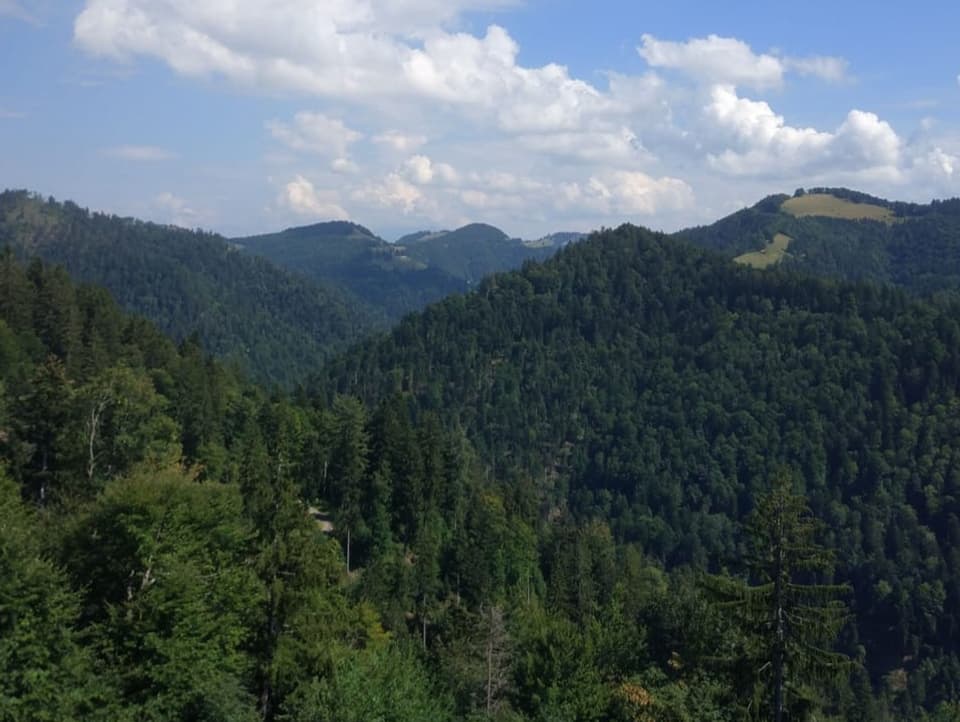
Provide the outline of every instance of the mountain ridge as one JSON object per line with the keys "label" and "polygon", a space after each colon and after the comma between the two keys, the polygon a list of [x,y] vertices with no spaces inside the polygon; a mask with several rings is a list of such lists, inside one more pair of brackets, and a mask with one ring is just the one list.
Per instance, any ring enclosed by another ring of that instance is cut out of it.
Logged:
{"label": "mountain ridge", "polygon": [[235,362],[264,382],[294,383],[335,349],[346,347],[368,331],[385,325],[385,320],[357,299],[341,291],[321,285],[239,252],[220,235],[91,212],[69,201],[61,203],[22,191],[7,191],[0,194],[0,246],[7,246],[21,258],[39,257],[50,263],[62,264],[76,280],[105,286],[123,307],[153,320],[165,333],[180,341],[196,333],[208,352]]}

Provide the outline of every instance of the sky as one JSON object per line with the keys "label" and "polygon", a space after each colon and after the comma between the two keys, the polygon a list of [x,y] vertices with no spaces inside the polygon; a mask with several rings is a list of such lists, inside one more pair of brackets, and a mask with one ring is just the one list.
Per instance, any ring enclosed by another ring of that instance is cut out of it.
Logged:
{"label": "sky", "polygon": [[692,2],[688,0],[291,0],[0,0],[0,188],[24,188],[98,210],[239,236],[340,218],[363,224],[389,241],[409,231],[487,222],[523,238],[630,222],[665,230],[711,222],[773,193],[792,193],[797,187],[846,186],[892,199],[922,201],[960,195],[960,2]]}

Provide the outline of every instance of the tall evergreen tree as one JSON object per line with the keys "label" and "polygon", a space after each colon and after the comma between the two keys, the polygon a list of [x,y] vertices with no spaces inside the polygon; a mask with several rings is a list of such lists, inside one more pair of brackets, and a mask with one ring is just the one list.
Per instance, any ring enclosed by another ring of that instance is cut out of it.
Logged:
{"label": "tall evergreen tree", "polygon": [[817,582],[817,576],[830,570],[833,555],[816,541],[818,525],[803,496],[792,492],[790,475],[780,470],[774,478],[771,490],[760,498],[748,521],[749,541],[749,582],[723,577],[712,577],[707,583],[744,634],[739,665],[749,664],[754,671],[749,681],[754,699],[747,703],[752,719],[805,720],[819,701],[812,689],[850,666],[849,658],[830,649],[847,618],[847,607],[838,598],[849,590],[844,586]]}

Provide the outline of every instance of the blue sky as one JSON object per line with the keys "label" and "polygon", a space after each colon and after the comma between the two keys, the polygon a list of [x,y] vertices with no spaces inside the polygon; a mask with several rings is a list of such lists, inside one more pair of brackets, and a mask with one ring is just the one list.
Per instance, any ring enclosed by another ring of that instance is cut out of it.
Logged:
{"label": "blue sky", "polygon": [[668,229],[714,220],[768,194],[817,185],[846,185],[891,198],[917,200],[960,195],[960,53],[954,39],[960,23],[960,4],[947,2],[785,3],[634,2],[550,0],[0,0],[0,186],[35,190],[101,210],[239,235],[335,218],[354,219],[389,239],[408,231],[485,221],[523,237],[630,222]]}

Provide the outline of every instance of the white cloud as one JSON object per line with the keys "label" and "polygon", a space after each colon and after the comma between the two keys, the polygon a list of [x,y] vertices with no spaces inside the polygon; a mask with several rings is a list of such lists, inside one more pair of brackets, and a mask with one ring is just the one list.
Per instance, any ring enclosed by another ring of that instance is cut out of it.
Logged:
{"label": "white cloud", "polygon": [[839,172],[860,171],[884,172],[887,176],[899,164],[902,142],[890,125],[871,112],[851,110],[843,122],[834,133],[787,125],[783,116],[776,114],[766,102],[739,97],[732,86],[716,86],[711,91],[711,99],[704,112],[714,129],[728,145],[723,151],[709,155],[710,163],[717,169],[733,175],[781,175],[787,177],[800,173],[819,173],[832,168]]}
{"label": "white cloud", "polygon": [[428,140],[425,136],[417,134],[408,134],[394,129],[390,129],[371,138],[375,143],[382,144],[387,146],[398,152],[405,153],[415,150],[425,144]]}
{"label": "white cloud", "polygon": [[511,132],[560,130],[576,128],[585,115],[602,109],[605,102],[601,93],[587,83],[570,77],[566,68],[553,63],[540,68],[524,68],[516,64],[518,45],[502,27],[492,25],[481,39],[464,33],[438,34],[428,39],[422,49],[412,49],[403,64],[404,74],[412,89],[424,96],[456,105],[477,107],[491,111],[502,129]]}
{"label": "white cloud", "polygon": [[638,216],[650,216],[659,212],[680,210],[691,207],[694,201],[694,192],[687,183],[679,179],[667,177],[656,179],[639,172],[618,171],[591,177],[585,186],[573,185],[567,187],[568,201],[582,200],[605,212]]}
{"label": "white cloud", "polygon": [[352,197],[356,200],[374,205],[382,208],[397,209],[406,215],[422,209],[425,202],[425,196],[419,189],[398,173],[391,173],[381,181],[368,184],[356,190]]}
{"label": "white cloud", "polygon": [[829,82],[839,83],[847,80],[849,63],[843,58],[828,56],[812,56],[804,58],[785,58],[784,63],[787,68],[794,71],[803,76],[813,76]]}
{"label": "white cloud", "polygon": [[14,111],[2,108],[0,108],[0,119],[13,120],[22,119],[26,117],[25,113],[18,111]]}
{"label": "white cloud", "polygon": [[321,113],[304,111],[296,114],[292,125],[277,120],[269,121],[267,127],[273,137],[295,151],[303,151],[340,157],[346,157],[349,146],[362,138],[362,134],[346,126],[343,121],[329,117]]}
{"label": "white cloud", "polygon": [[779,58],[765,54],[755,54],[749,45],[737,39],[710,35],[705,38],[695,38],[685,42],[663,41],[649,34],[643,34],[638,51],[651,67],[676,69],[705,82],[744,85],[758,89],[777,87],[783,82],[784,66]]}
{"label": "white cloud", "polygon": [[[362,100],[417,96],[469,111],[481,110],[505,129],[515,132],[575,127],[585,114],[602,109],[603,95],[589,84],[571,77],[565,67],[554,64],[528,69],[516,63],[517,45],[504,29],[493,24],[482,37],[444,31],[437,26],[436,18],[452,19],[464,10],[508,5],[501,1],[441,3],[437,0],[331,0],[320,4],[311,0],[288,0],[280,4],[266,0],[249,0],[244,3],[198,3],[186,0],[89,0],[73,26],[76,42],[91,54],[119,58],[142,55],[159,58],[182,75],[221,75],[241,85],[270,92],[285,91]],[[412,44],[403,29],[423,37],[422,44]]]}
{"label": "white cloud", "polygon": [[109,148],[103,150],[104,154],[114,158],[130,161],[139,162],[153,162],[169,160],[177,157],[175,153],[166,149],[160,147],[147,145],[122,145]]}
{"label": "white cloud", "polygon": [[938,176],[946,180],[951,180],[958,175],[960,175],[960,156],[947,152],[943,148],[936,146],[917,159],[916,165],[921,167],[931,175]]}
{"label": "white cloud", "polygon": [[[848,77],[844,59],[825,55],[796,57],[780,51],[757,52],[741,39],[714,35],[677,42],[643,34],[639,52],[650,67],[638,75],[599,74],[588,83],[559,62],[526,67],[516,40],[500,25],[466,33],[457,21],[465,11],[507,7],[510,0],[151,0],[87,0],[73,27],[76,43],[90,54],[116,58],[153,57],[184,75],[213,77],[267,96],[299,99],[311,109],[267,122],[266,131],[276,142],[267,155],[273,171],[289,181],[280,189],[279,204],[294,213],[320,218],[355,218],[396,228],[398,214],[426,225],[464,218],[530,226],[582,218],[585,225],[614,224],[628,216],[651,222],[690,222],[702,208],[726,209],[733,200],[779,188],[862,180],[867,191],[926,177],[942,185],[957,182],[956,148],[943,142],[913,147],[876,114],[847,107],[825,121],[796,126],[774,110],[763,90],[785,89],[787,79],[798,74],[836,83]],[[148,160],[151,153],[121,152],[118,156]],[[305,167],[303,154],[316,154],[317,163]]]}
{"label": "white cloud", "polygon": [[294,179],[287,183],[283,188],[279,198],[280,205],[299,215],[310,216],[320,220],[347,220],[350,216],[340,204],[339,197],[337,191],[318,190],[314,187],[313,183],[301,175],[297,175]]}
{"label": "white cloud", "polygon": [[863,167],[896,166],[900,160],[902,141],[890,125],[871,112],[851,110],[836,134],[835,141],[839,151],[838,155],[843,159]]}
{"label": "white cloud", "polygon": [[710,35],[704,38],[694,38],[684,42],[664,41],[645,33],[637,50],[651,67],[676,69],[709,84],[743,85],[758,90],[781,87],[786,71],[794,71],[801,75],[818,77],[829,82],[839,82],[846,79],[848,64],[844,58],[828,56],[790,57],[755,53],[747,43],[735,38]]}
{"label": "white cloud", "polygon": [[563,157],[589,164],[600,163],[623,165],[637,161],[650,159],[650,155],[643,146],[638,136],[629,127],[621,126],[617,128],[526,135],[518,139],[523,147],[541,153]]}
{"label": "white cloud", "polygon": [[429,157],[422,155],[416,155],[407,159],[405,166],[408,174],[415,183],[422,185],[438,180],[448,183],[456,182],[458,175],[453,167],[445,163],[434,163]]}

